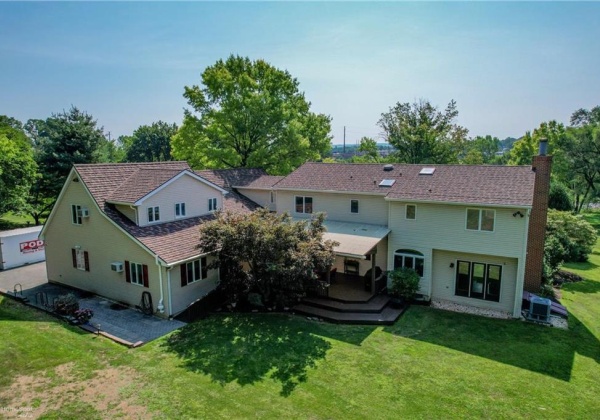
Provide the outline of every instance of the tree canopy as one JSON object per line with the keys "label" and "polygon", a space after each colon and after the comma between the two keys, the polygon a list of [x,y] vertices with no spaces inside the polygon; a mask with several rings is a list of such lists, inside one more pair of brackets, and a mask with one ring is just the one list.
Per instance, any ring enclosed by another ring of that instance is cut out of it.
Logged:
{"label": "tree canopy", "polygon": [[29,140],[23,131],[21,123],[13,118],[5,116],[0,116],[0,215],[9,211],[20,212],[25,206],[25,200],[29,189],[36,178],[37,168],[33,155],[33,150]]}
{"label": "tree canopy", "polygon": [[141,126],[133,132],[133,136],[125,136],[119,139],[123,145],[125,153],[124,160],[128,162],[149,162],[168,161],[173,160],[171,153],[171,139],[177,131],[177,125],[167,123],[162,121],[158,121],[148,125]]}
{"label": "tree canopy", "polygon": [[27,212],[39,223],[40,217],[51,209],[71,169],[74,164],[95,163],[100,161],[102,148],[106,143],[102,128],[97,126],[96,120],[90,115],[73,106],[67,111],[53,115],[45,120],[29,120],[26,126],[36,150],[35,156],[39,169],[39,181],[34,184],[29,191]]}
{"label": "tree canopy", "polygon": [[[276,215],[265,209],[261,209],[249,214],[219,213],[216,220],[202,224],[200,228],[200,241],[199,248],[205,252],[219,251],[219,258],[215,266],[221,269],[221,289],[235,302],[242,300],[251,292],[258,292],[267,304],[286,305],[303,294],[307,285],[314,280],[316,272],[329,270],[334,260],[333,247],[336,243],[322,240],[324,215],[320,214],[308,221],[292,221],[288,214]],[[249,268],[246,272],[241,268],[246,264]]]}
{"label": "tree canopy", "polygon": [[232,55],[226,61],[220,60],[202,72],[202,86],[185,87],[184,95],[192,109],[185,111],[183,123],[172,143],[173,154],[176,158],[188,160],[194,167],[261,167],[273,174],[287,174],[306,161],[319,159],[330,150],[330,117],[310,112],[310,104],[299,90],[299,82],[287,72],[276,68],[263,60],[252,61],[248,58]]}
{"label": "tree canopy", "polygon": [[422,99],[413,103],[398,103],[387,112],[382,114],[378,124],[383,130],[386,140],[397,149],[396,156],[401,163],[448,163],[457,162],[459,153],[463,149],[468,130],[454,123],[459,114],[454,99],[449,103],[444,111],[441,111],[427,100]]}

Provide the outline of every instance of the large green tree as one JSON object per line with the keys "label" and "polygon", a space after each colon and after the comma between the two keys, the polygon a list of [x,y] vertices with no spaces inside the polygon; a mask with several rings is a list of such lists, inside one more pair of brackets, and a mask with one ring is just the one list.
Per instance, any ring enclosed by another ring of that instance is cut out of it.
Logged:
{"label": "large green tree", "polygon": [[509,165],[531,165],[533,157],[538,153],[539,141],[543,138],[548,139],[548,154],[554,155],[553,166],[553,172],[558,172],[559,170],[564,170],[560,145],[565,135],[565,125],[554,120],[541,123],[539,127],[533,130],[533,133],[528,132],[521,138],[515,142],[510,152]]}
{"label": "large green tree", "polygon": [[287,174],[306,161],[319,159],[330,150],[330,117],[310,112],[310,104],[299,90],[299,82],[286,71],[278,69],[263,60],[252,61],[248,58],[232,55],[226,61],[220,60],[202,72],[202,86],[185,87],[184,95],[192,109],[185,112],[182,126],[172,142],[172,153],[175,158],[188,160],[194,167],[261,167],[273,174]]}
{"label": "large green tree", "polygon": [[125,147],[125,161],[130,162],[149,162],[168,161],[173,160],[171,153],[171,139],[177,131],[177,125],[167,123],[159,120],[151,125],[144,125],[135,130],[131,137],[122,140]]}
{"label": "large green tree", "polygon": [[465,142],[465,153],[461,160],[461,163],[470,164],[490,164],[496,162],[496,152],[498,152],[500,148],[500,141],[497,137],[493,137],[489,135],[484,136],[478,136]]}
{"label": "large green tree", "polygon": [[597,106],[589,110],[587,109],[579,109],[573,113],[570,120],[571,126],[580,126],[592,124],[600,124],[600,106]]}
{"label": "large green tree", "polygon": [[35,180],[37,172],[37,167],[33,155],[33,150],[30,142],[26,135],[22,129],[22,124],[17,120],[13,118],[5,116],[0,116],[0,216],[8,211],[21,212],[25,209],[25,202],[28,191]]}
{"label": "large green tree", "polygon": [[449,103],[444,111],[441,111],[427,100],[422,100],[412,103],[398,103],[387,112],[382,114],[378,124],[383,130],[386,140],[397,149],[396,156],[401,163],[450,163],[458,161],[459,153],[463,150],[468,130],[456,124],[456,119],[459,114],[454,99]]}
{"label": "large green tree", "polygon": [[[229,213],[218,213],[216,220],[200,225],[200,249],[206,252],[219,251],[219,259],[214,265],[222,270],[220,288],[234,301],[243,300],[252,290],[260,293],[266,304],[287,305],[297,300],[305,291],[306,286],[315,281],[315,273],[329,270],[334,261],[333,247],[337,243],[330,241],[323,241],[324,214],[317,215],[311,220],[293,222],[288,214],[276,215],[265,209],[261,209],[249,214]],[[248,269],[242,270],[245,265]]]}
{"label": "large green tree", "polygon": [[95,163],[100,161],[102,157],[102,148],[106,143],[102,128],[97,126],[97,121],[89,114],[73,106],[70,110],[55,114],[45,120],[30,120],[26,125],[36,149],[35,157],[39,168],[40,179],[31,187],[28,198],[28,212],[38,224],[41,218],[51,209],[71,169],[74,164]]}

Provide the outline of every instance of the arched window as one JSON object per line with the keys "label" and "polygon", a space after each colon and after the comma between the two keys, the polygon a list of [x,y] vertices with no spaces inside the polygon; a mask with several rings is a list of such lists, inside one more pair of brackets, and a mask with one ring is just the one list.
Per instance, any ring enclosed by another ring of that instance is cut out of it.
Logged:
{"label": "arched window", "polygon": [[418,273],[420,277],[423,277],[424,257],[422,253],[417,251],[406,249],[400,249],[395,251],[394,256],[394,269],[402,267],[412,268]]}

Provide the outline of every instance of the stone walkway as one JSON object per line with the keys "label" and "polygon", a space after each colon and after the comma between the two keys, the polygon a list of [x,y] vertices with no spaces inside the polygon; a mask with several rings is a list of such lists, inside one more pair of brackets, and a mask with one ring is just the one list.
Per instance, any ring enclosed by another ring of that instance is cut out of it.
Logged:
{"label": "stone walkway", "polygon": [[45,275],[46,271],[45,262],[0,272],[0,290],[11,295],[16,282],[23,285],[23,296],[27,298],[29,305],[50,312],[54,299],[59,296],[69,293],[73,293],[79,298],[80,308],[88,308],[94,310],[94,317],[90,320],[91,328],[87,328],[90,332],[99,330],[108,337],[129,346],[138,345],[151,341],[185,325],[185,323],[177,320],[170,321],[155,316],[142,314],[142,312],[132,308],[125,308],[106,299],[63,286],[47,282]]}

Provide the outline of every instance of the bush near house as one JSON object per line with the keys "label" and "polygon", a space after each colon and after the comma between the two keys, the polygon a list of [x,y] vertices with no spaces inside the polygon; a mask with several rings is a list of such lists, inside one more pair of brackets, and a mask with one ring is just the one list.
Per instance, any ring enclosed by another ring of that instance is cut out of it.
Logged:
{"label": "bush near house", "polygon": [[419,288],[420,277],[415,270],[411,268],[402,267],[391,271],[388,275],[391,281],[391,284],[389,288],[389,293],[391,296],[400,298],[406,301],[410,301],[416,294]]}
{"label": "bush near house", "polygon": [[553,210],[549,210],[546,231],[546,235],[544,251],[544,286],[542,286],[542,292],[546,294],[551,294],[551,286],[553,274],[557,272],[561,265],[566,262],[582,262],[587,260],[597,240],[597,235],[595,230],[592,225],[579,215],[575,215],[569,212]]}
{"label": "bush near house", "polygon": [[200,249],[205,252],[219,251],[219,258],[209,268],[219,267],[221,271],[221,282],[219,287],[232,303],[246,302],[249,293],[259,293],[265,305],[281,307],[289,305],[305,294],[306,289],[316,280],[316,273],[329,270],[334,261],[333,247],[336,243],[329,241],[323,241],[324,223],[324,214],[319,214],[307,221],[293,221],[288,214],[276,215],[265,209],[261,209],[249,214],[218,213],[216,220],[203,224],[200,228]]}

